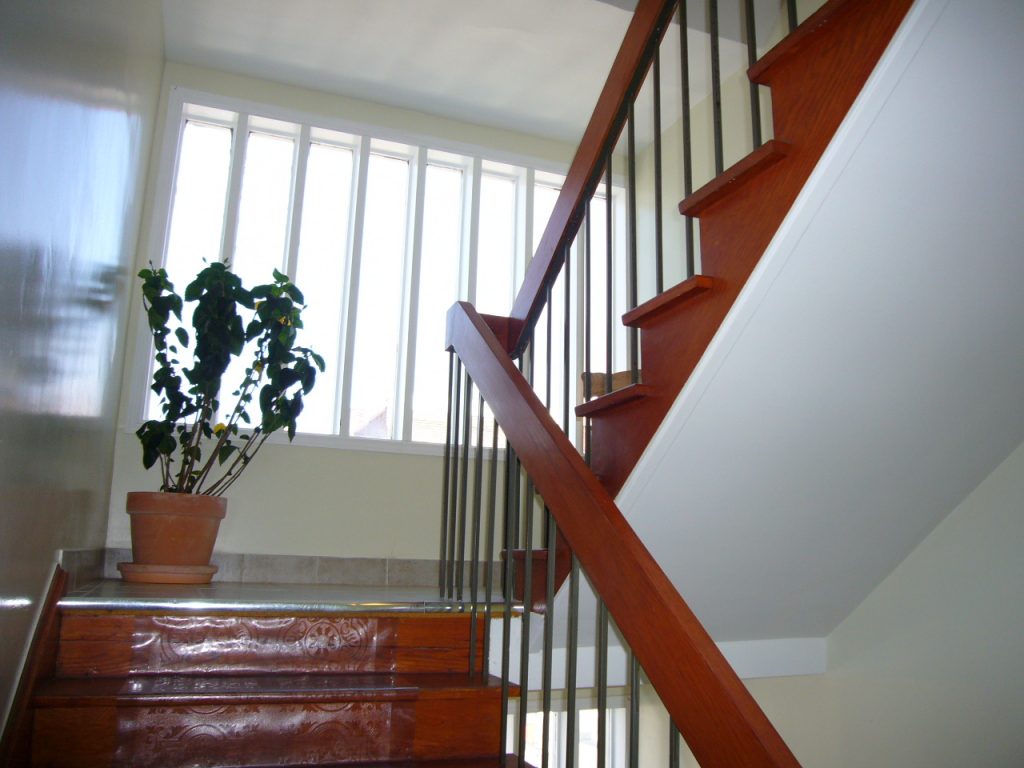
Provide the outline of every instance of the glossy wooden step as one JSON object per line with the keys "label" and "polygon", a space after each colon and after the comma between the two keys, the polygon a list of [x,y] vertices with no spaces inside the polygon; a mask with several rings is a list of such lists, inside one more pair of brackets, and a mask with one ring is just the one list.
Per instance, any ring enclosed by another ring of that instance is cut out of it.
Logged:
{"label": "glossy wooden step", "polygon": [[714,281],[711,277],[704,275],[695,275],[682,282],[626,313],[622,319],[624,325],[643,329],[659,319],[673,312],[691,305],[693,301],[704,295],[714,287]]}
{"label": "glossy wooden step", "polygon": [[769,140],[680,202],[678,207],[681,214],[698,217],[713,205],[733,194],[773,165],[782,160],[789,154],[790,148],[786,143],[776,140]]}
{"label": "glossy wooden step", "polygon": [[804,47],[813,42],[815,37],[825,25],[836,23],[844,13],[856,4],[850,0],[829,0],[788,35],[771,49],[748,69],[748,78],[753,82],[761,84],[767,83],[773,70],[784,63],[797,57]]}
{"label": "glossy wooden step", "polygon": [[648,397],[654,392],[654,388],[646,384],[632,384],[623,388],[576,406],[575,412],[578,417],[593,416],[606,411],[623,406]]}
{"label": "glossy wooden step", "polygon": [[121,678],[54,679],[41,686],[36,697],[32,764],[52,766],[159,766],[338,765],[385,761],[435,760],[496,755],[499,741],[500,683],[495,677],[482,681],[477,675],[378,675],[148,676]]}
{"label": "glossy wooden step", "polygon": [[[291,673],[451,673],[468,671],[471,616],[459,613],[410,613],[301,615],[193,613],[176,613],[66,611],[63,616],[56,670],[59,676],[108,676],[150,674],[257,674],[264,671]],[[477,632],[477,659],[482,658],[482,631]]]}

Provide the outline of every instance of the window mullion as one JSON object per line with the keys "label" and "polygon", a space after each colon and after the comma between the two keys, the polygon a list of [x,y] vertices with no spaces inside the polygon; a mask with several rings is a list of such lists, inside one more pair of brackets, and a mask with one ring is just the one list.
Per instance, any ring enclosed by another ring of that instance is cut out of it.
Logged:
{"label": "window mullion", "polygon": [[465,297],[466,301],[475,304],[478,263],[480,200],[482,176],[482,159],[477,155],[473,159],[466,203],[466,236],[464,240],[463,265],[464,269],[462,273],[464,278],[461,286],[460,295]]}
{"label": "window mullion", "polygon": [[359,286],[359,279],[366,201],[368,170],[370,155],[370,137],[363,136],[360,140],[355,182],[354,207],[352,219],[349,268],[346,286],[345,331],[343,338],[343,355],[338,358],[343,359],[340,412],[340,434],[348,437],[350,430],[352,379]]}
{"label": "window mullion", "polygon": [[230,176],[221,247],[221,260],[226,263],[231,263],[234,255],[237,233],[240,204],[242,179],[246,154],[248,135],[248,121],[249,115],[245,113],[238,113],[237,117],[232,155]]}
{"label": "window mullion", "polygon": [[515,250],[516,255],[513,259],[513,268],[512,283],[513,291],[512,302],[514,302],[527,268],[533,256],[533,247],[534,235],[533,230],[535,173],[533,168],[527,168],[525,174],[525,180],[517,186],[517,220],[518,224],[516,230],[522,238],[520,245]]}
{"label": "window mullion", "polygon": [[293,165],[291,203],[289,232],[286,247],[285,273],[293,278],[296,274],[301,233],[301,226],[310,138],[310,126],[302,124],[296,144],[295,159]]}
{"label": "window mullion", "polygon": [[416,358],[417,324],[418,313],[426,178],[428,151],[426,147],[420,145],[416,156],[414,173],[410,174],[412,187],[410,198],[414,202],[410,209],[409,244],[407,266],[407,277],[404,283],[403,317],[400,332],[406,334],[405,342],[399,346],[398,374],[396,378],[396,423],[393,430],[397,439],[412,441],[413,392]]}

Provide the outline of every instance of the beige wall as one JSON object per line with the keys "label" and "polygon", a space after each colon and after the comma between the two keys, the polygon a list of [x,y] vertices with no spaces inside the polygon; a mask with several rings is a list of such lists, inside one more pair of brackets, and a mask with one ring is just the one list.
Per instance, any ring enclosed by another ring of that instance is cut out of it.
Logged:
{"label": "beige wall", "polygon": [[0,700],[6,708],[39,605],[60,549],[104,545],[127,300],[126,276],[134,262],[141,198],[163,61],[159,4],[134,0],[95,0],[89,3],[7,0],[0,7],[0,160],[4,188],[0,195],[0,251],[4,275],[0,282],[0,650]]}
{"label": "beige wall", "polygon": [[903,768],[983,767],[1016,768],[1024,764],[1024,563],[1020,550],[1024,537],[1024,448],[1023,444],[951,513],[829,637],[829,673],[819,677],[751,681],[750,688],[806,767],[850,768],[896,766]]}
{"label": "beige wall", "polygon": [[[229,507],[215,547],[219,552],[351,557],[434,559],[438,558],[442,467],[441,456],[400,454],[267,443],[243,478],[228,491]],[[143,470],[138,442],[132,433],[120,433],[117,442],[107,546],[130,547],[128,521],[124,509],[125,493],[131,490],[158,490],[158,475]]]}

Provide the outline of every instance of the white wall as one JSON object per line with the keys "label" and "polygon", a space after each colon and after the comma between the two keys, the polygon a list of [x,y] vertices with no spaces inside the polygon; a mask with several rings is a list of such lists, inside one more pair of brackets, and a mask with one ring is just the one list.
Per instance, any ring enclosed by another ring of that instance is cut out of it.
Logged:
{"label": "white wall", "polygon": [[[215,546],[218,552],[349,557],[431,559],[438,555],[442,469],[440,449],[430,455],[267,443],[247,473],[228,493],[229,511]],[[166,62],[161,109],[152,162],[157,167],[165,122],[163,111],[170,88],[176,86],[273,105],[281,108],[379,127],[400,135],[430,137],[446,144],[480,148],[501,158],[532,157],[554,167],[567,167],[575,146],[508,131],[462,123],[421,113],[172,62]],[[117,438],[106,546],[127,547],[130,542],[123,497],[130,490],[156,490],[160,482],[155,472],[143,471],[139,444],[133,433],[139,422],[129,394],[138,383],[132,361],[149,349],[131,344]],[[149,238],[155,173],[147,194],[147,215],[137,264],[161,258]],[[138,298],[133,291],[131,329],[137,335],[142,326]]]}
{"label": "white wall", "polygon": [[829,671],[823,676],[749,681],[748,686],[806,768],[858,768],[865,767],[937,768],[971,766],[982,768],[1017,768],[1024,764],[1024,660],[1024,559],[1020,552],[1024,536],[1024,448],[1023,444],[953,511],[829,637]]}
{"label": "white wall", "polygon": [[6,0],[0,6],[0,160],[4,184],[0,197],[0,425],[0,659],[0,701],[5,711],[32,626],[60,548],[99,547],[104,542],[127,301],[126,276],[134,261],[143,186],[163,60],[159,4],[132,0],[95,0],[89,3]]}

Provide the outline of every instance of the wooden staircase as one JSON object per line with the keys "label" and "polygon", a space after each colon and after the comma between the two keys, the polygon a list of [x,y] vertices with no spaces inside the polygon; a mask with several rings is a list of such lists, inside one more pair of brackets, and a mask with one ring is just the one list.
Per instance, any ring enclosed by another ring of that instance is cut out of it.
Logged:
{"label": "wooden staircase", "polygon": [[[701,272],[626,313],[621,320],[626,326],[639,329],[642,375],[640,383],[630,383],[628,376],[613,377],[613,388],[577,405],[576,416],[591,419],[590,468],[613,497],[619,492],[731,309],[740,292],[889,43],[913,0],[830,0],[747,71],[752,82],[771,87],[774,137],[679,203],[680,214],[700,218]],[[542,611],[546,593],[546,551],[533,552],[532,604]],[[569,557],[558,542],[556,588],[567,577]],[[604,377],[600,374],[583,373],[596,382]]]}
{"label": "wooden staircase", "polygon": [[[336,765],[489,767],[500,765],[501,683],[481,673],[483,619],[479,617],[475,652],[470,652],[470,614],[439,608],[411,611],[406,607],[355,611],[280,612],[245,606],[229,610],[211,610],[196,606],[174,610],[80,608],[64,600],[58,609],[59,634],[51,670],[36,683],[30,698],[31,732],[29,765],[38,766],[291,766]],[[469,673],[471,654],[476,672]]]}

